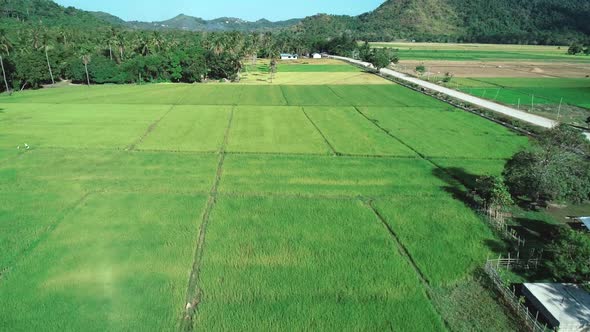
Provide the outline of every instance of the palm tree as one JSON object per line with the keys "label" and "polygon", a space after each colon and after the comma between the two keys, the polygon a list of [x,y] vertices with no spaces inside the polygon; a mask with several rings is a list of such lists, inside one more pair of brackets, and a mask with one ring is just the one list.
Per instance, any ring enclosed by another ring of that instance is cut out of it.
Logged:
{"label": "palm tree", "polygon": [[42,36],[42,45],[44,49],[47,63],[50,76],[51,77],[52,85],[55,85],[55,82],[51,66],[50,64],[48,52],[52,47],[49,34],[45,31]]}
{"label": "palm tree", "polygon": [[10,54],[10,50],[11,50],[13,46],[7,35],[6,31],[4,29],[0,29],[0,66],[2,70],[3,77],[7,92],[10,93],[10,89],[7,80],[4,64],[3,60],[2,51],[5,51],[7,56],[11,55]]}
{"label": "palm tree", "polygon": [[87,78],[87,83],[89,87],[90,85],[90,81],[88,69],[88,64],[89,64],[91,60],[91,56],[86,54],[82,56],[82,61],[85,67],[86,76]]}
{"label": "palm tree", "polygon": [[123,61],[124,57],[124,53],[125,47],[127,41],[125,35],[122,33],[120,33],[116,35],[115,39],[115,43],[119,49],[120,57],[120,61]]}
{"label": "palm tree", "polygon": [[157,51],[160,52],[162,48],[165,41],[165,40],[162,36],[158,31],[154,31],[151,37],[150,44],[156,47]]}
{"label": "palm tree", "polygon": [[6,32],[4,29],[0,29],[0,49],[4,50],[5,51],[7,56],[10,56],[10,51],[13,47],[13,45]]}

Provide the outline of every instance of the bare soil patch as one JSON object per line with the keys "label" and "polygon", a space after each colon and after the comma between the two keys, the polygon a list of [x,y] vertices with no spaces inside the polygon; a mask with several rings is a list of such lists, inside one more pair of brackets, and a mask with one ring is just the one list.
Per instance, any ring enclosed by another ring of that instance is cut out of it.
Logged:
{"label": "bare soil patch", "polygon": [[423,64],[429,73],[436,74],[452,73],[456,77],[518,77],[528,78],[541,77],[580,78],[590,76],[590,63],[568,63],[561,62],[557,63],[545,62],[513,62],[501,61],[497,62],[467,61],[427,61],[403,60],[397,65],[395,69],[403,72],[413,74],[416,66]]}

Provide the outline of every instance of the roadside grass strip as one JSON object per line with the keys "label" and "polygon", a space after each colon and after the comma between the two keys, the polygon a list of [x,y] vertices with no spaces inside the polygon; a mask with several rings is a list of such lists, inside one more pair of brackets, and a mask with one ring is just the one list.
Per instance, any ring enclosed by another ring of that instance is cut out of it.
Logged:
{"label": "roadside grass strip", "polygon": [[214,152],[218,151],[222,143],[225,129],[231,110],[231,106],[185,106],[181,105],[174,108],[153,130],[138,147],[139,150],[158,150],[181,151],[210,152]]}
{"label": "roadside grass strip", "polygon": [[304,107],[305,111],[319,128],[338,153],[366,155],[376,155],[397,156],[418,157],[415,153],[401,143],[384,133],[356,111],[353,107]]}
{"label": "roadside grass strip", "polygon": [[25,149],[25,143],[34,148],[43,147],[94,148],[110,148],[121,149],[138,139],[145,131],[148,126],[168,111],[171,106],[145,105],[140,106],[132,105],[66,105],[44,104],[5,104],[0,106],[3,110],[0,114],[0,148]]}
{"label": "roadside grass strip", "polygon": [[48,331],[104,331],[143,330],[176,331],[180,312],[179,304],[184,301],[186,277],[189,273],[194,245],[195,231],[198,227],[199,217],[206,198],[202,196],[178,195],[155,195],[142,193],[138,194],[92,194],[85,203],[71,214],[28,256],[19,262],[15,268],[0,284],[0,319],[3,329],[10,331],[41,330]]}
{"label": "roadside grass strip", "polygon": [[401,241],[407,249],[420,269],[433,286],[453,285],[470,275],[493,250],[503,248],[503,243],[495,239],[491,231],[483,221],[470,209],[458,200],[454,199],[444,192],[439,195],[431,197],[394,197],[375,201],[375,207],[384,217],[387,223],[395,230]]}
{"label": "roadside grass strip", "polygon": [[360,107],[359,111],[391,134],[404,142],[422,154],[428,157],[459,158],[509,158],[521,148],[528,144],[528,138],[511,132],[506,128],[499,126],[477,116],[453,109],[414,108],[410,109],[398,108]]}
{"label": "roadside grass strip", "polygon": [[445,186],[446,182],[432,175],[435,167],[423,160],[410,158],[371,158],[304,156],[227,155],[225,163],[223,178],[220,185],[220,193],[261,193],[269,195],[278,194],[313,195],[342,195],[350,197],[361,196],[376,196],[396,194],[417,195],[429,195],[440,190]]}
{"label": "roadside grass strip", "polygon": [[227,150],[231,152],[260,152],[330,154],[330,149],[299,107],[283,107],[245,106],[235,108],[234,120],[229,136],[229,142]]}
{"label": "roadside grass strip", "polygon": [[311,330],[336,331],[353,329],[364,330],[444,330],[443,324],[425,295],[425,291],[409,264],[398,254],[394,243],[376,217],[359,201],[325,201],[314,199],[249,198],[229,199],[221,197],[211,216],[203,262],[201,284],[205,295],[197,313],[195,325],[197,330],[238,330],[249,331],[272,330]]}
{"label": "roadside grass strip", "polygon": [[41,149],[27,152],[5,164],[0,164],[0,174],[11,175],[2,178],[0,191],[29,191],[37,193],[46,193],[70,191],[86,192],[91,191],[122,192],[168,193],[195,193],[208,192],[213,182],[213,174],[215,173],[217,156],[213,154],[185,154],[165,152],[136,152],[89,150],[67,150]]}

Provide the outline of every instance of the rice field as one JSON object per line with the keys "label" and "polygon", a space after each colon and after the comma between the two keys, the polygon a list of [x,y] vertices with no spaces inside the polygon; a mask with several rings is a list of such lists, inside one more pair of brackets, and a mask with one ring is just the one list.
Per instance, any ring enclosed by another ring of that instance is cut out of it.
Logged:
{"label": "rice field", "polygon": [[[258,84],[170,84],[76,87],[19,92],[11,96],[0,95],[0,308],[0,328],[7,331],[43,331],[306,330],[392,330],[457,331],[473,329],[493,317],[498,330],[516,330],[492,295],[484,291],[477,295],[484,303],[471,323],[457,323],[454,315],[468,309],[455,301],[450,307],[438,295],[473,286],[473,274],[487,256],[503,247],[480,218],[453,194],[464,189],[456,179],[499,171],[508,156],[527,144],[527,139],[483,119],[338,62],[324,61],[320,64],[284,63],[284,75],[301,78],[293,85],[285,78]],[[362,75],[362,82],[338,78],[333,74]]]}
{"label": "rice field", "polygon": [[493,100],[550,118],[578,125],[583,125],[585,121],[590,115],[590,109],[588,102],[590,98],[590,79],[586,78],[459,78],[450,85],[458,88],[462,91],[480,97]]}
{"label": "rice field", "polygon": [[574,56],[566,54],[569,46],[512,45],[508,44],[485,44],[455,43],[437,43],[379,42],[375,42],[370,45],[377,48],[384,47],[394,48],[399,50],[399,54],[402,59],[413,60],[439,60],[462,61],[496,61],[500,60],[519,61],[528,61],[532,60],[539,61],[587,62],[590,61],[590,57],[584,56]]}

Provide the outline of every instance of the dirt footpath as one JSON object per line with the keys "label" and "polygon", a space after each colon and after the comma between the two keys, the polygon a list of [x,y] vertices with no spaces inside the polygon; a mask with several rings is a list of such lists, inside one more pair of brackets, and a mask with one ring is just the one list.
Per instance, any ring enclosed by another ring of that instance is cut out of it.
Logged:
{"label": "dirt footpath", "polygon": [[590,62],[586,63],[550,62],[516,62],[500,61],[496,62],[466,61],[442,61],[434,60],[426,61],[402,60],[396,67],[397,71],[413,74],[416,66],[423,64],[429,73],[443,75],[447,72],[453,73],[455,77],[472,77],[476,78],[497,77],[520,77],[524,78],[547,77],[570,78],[582,78],[590,76]]}

